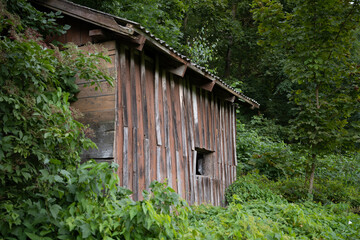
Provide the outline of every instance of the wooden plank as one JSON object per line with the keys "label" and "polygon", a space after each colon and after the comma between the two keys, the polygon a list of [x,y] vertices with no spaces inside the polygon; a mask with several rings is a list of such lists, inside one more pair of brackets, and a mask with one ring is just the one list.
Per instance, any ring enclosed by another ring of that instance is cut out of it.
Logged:
{"label": "wooden plank", "polygon": [[179,167],[181,183],[180,188],[181,186],[182,197],[185,198],[186,185],[186,181],[184,181],[186,172],[186,163],[183,159],[183,149],[182,145],[183,141],[182,129],[181,108],[182,103],[181,102],[180,95],[180,91],[182,79],[174,77],[174,89],[172,94],[175,98],[175,100],[174,109],[176,113],[174,130],[176,131],[178,138],[179,163]]}
{"label": "wooden plank", "polygon": [[145,168],[145,186],[146,190],[149,190],[149,186],[151,182],[151,167],[150,150],[150,144],[149,139],[144,139],[144,150]]}
{"label": "wooden plank", "polygon": [[135,127],[133,127],[133,135],[132,133],[133,139],[133,155],[132,159],[133,167],[133,173],[132,171],[133,176],[132,179],[133,179],[132,183],[133,183],[132,187],[133,195],[133,200],[137,201],[138,199],[139,188],[138,173],[138,153],[137,134],[137,128]]}
{"label": "wooden plank", "polygon": [[182,191],[182,180],[180,170],[180,156],[179,151],[176,151],[176,162],[177,178],[177,191],[180,196],[184,198],[185,197]]}
{"label": "wooden plank", "polygon": [[184,87],[184,104],[186,105],[184,108],[185,117],[186,121],[185,121],[187,133],[188,158],[187,162],[188,160],[189,177],[186,181],[190,181],[189,196],[189,200],[190,204],[194,204],[195,200],[194,176],[193,163],[193,151],[195,150],[194,143],[194,138],[192,114],[191,93],[191,87],[189,81],[189,80],[186,76],[186,81]]}
{"label": "wooden plank", "polygon": [[[132,49],[131,48],[130,55],[130,75],[131,95],[131,117],[133,125],[133,126],[138,127],[138,120],[137,107],[137,103],[136,80],[136,71],[135,66],[134,53]],[[134,136],[136,143],[137,136],[138,135]]]}
{"label": "wooden plank", "polygon": [[199,204],[199,205],[203,203],[204,202],[203,193],[203,177],[201,176],[197,176],[197,182],[198,200],[197,204]]}
{"label": "wooden plank", "polygon": [[123,174],[122,172],[123,178],[123,185],[125,188],[129,188],[129,183],[128,185],[129,178],[128,173],[129,175],[128,166],[128,127],[124,127],[123,130],[123,160],[122,158],[123,164]]}
{"label": "wooden plank", "polygon": [[215,191],[214,190],[213,178],[211,178],[210,181],[210,200],[212,205],[216,206],[216,204],[214,196]]}
{"label": "wooden plank", "polygon": [[225,183],[224,178],[224,155],[223,136],[223,131],[222,127],[223,125],[222,114],[223,116],[222,105],[220,101],[219,106],[219,136],[220,152],[219,150],[220,158],[220,173],[221,179],[220,177],[221,183],[221,189],[220,193],[221,199],[221,203],[224,195],[224,187]]}
{"label": "wooden plank", "polygon": [[120,50],[120,79],[121,83],[119,83],[121,86],[121,99],[122,109],[123,115],[122,113],[123,119],[122,117],[123,125],[124,126],[128,126],[128,118],[127,99],[127,83],[126,85],[127,80],[127,76],[126,59],[125,49],[123,45],[121,45]]}
{"label": "wooden plank", "polygon": [[114,83],[114,90],[116,95],[115,124],[114,156],[115,157],[114,161],[118,164],[118,168],[116,174],[117,174],[119,178],[118,186],[122,186],[122,164],[123,166],[122,157],[123,133],[122,129],[123,129],[122,121],[121,120],[122,118],[121,99],[119,95],[120,91],[120,73],[121,71],[119,62],[120,58],[120,54],[116,44],[114,44],[116,49],[115,64],[116,73],[116,77]]}
{"label": "wooden plank", "polygon": [[159,58],[160,57],[156,56],[155,65],[155,119],[156,125],[155,123],[156,131],[156,135],[157,145],[160,146],[162,145],[161,134],[160,112],[159,109],[159,82],[160,84],[159,75]]}
{"label": "wooden plank", "polygon": [[172,168],[171,156],[170,147],[170,139],[169,118],[169,113],[167,97],[167,85],[166,72],[164,69],[162,72],[162,87],[163,95],[162,93],[163,99],[163,105],[164,121],[164,125],[165,145],[166,165],[167,173],[168,184],[171,188],[172,186],[172,176],[171,172]]}
{"label": "wooden plank", "polygon": [[191,146],[192,145],[188,144],[188,159],[187,157],[188,165],[188,170],[189,172],[187,182],[188,180],[190,182],[189,186],[190,184],[188,195],[189,200],[188,200],[190,204],[193,204],[195,202],[194,187],[193,167],[192,158],[193,160],[193,151],[191,150]]}
{"label": "wooden plank", "polygon": [[194,186],[194,201],[197,205],[199,201],[198,198],[198,191],[197,187],[196,170],[196,164],[197,152],[195,149],[193,152],[193,156],[192,165],[193,163],[192,169],[193,173],[192,171],[192,175]]}
{"label": "wooden plank", "polygon": [[175,92],[175,85],[172,73],[170,76],[170,80],[171,92],[172,99],[170,99],[172,112],[172,117],[173,129],[173,135],[175,147],[176,150],[179,150],[179,139],[177,127],[177,119],[178,113],[176,108],[175,107],[175,102],[177,102],[176,96],[178,95]]}
{"label": "wooden plank", "polygon": [[211,191],[210,178],[207,178],[206,181],[206,185],[204,185],[204,189],[206,189],[205,194],[206,199],[206,203],[210,204],[212,203],[211,200]]}
{"label": "wooden plank", "polygon": [[228,118],[227,103],[224,102],[224,116],[223,114],[224,119],[223,123],[224,137],[224,147],[225,163],[225,187],[226,189],[229,183],[229,157],[228,153],[229,147],[228,140],[229,138],[225,136],[229,136],[228,133]]}
{"label": "wooden plank", "polygon": [[170,142],[169,142],[171,157],[171,164],[172,168],[170,169],[172,181],[173,184],[172,187],[175,191],[179,191],[177,189],[178,185],[176,184],[177,182],[177,176],[176,151],[178,151],[179,139],[177,131],[177,123],[176,125],[177,112],[175,106],[175,102],[176,104],[179,100],[176,98],[177,96],[174,91],[175,85],[173,77],[174,77],[173,74],[169,74],[169,80],[166,81],[167,85],[167,93],[168,105],[167,103],[168,110],[169,124],[168,122],[169,128],[169,138]]}
{"label": "wooden plank", "polygon": [[56,11],[60,11],[67,15],[74,17],[93,24],[97,26],[105,27],[110,30],[127,37],[131,38],[134,33],[133,29],[122,26],[115,21],[114,17],[101,13],[93,11],[91,9],[75,4],[71,2],[66,2],[58,0],[49,0],[45,1],[36,1],[36,3],[42,5],[40,6],[45,6]]}
{"label": "wooden plank", "polygon": [[136,76],[135,61],[134,57],[134,53],[133,49],[130,49],[130,70],[129,68],[130,74],[130,110],[131,108],[130,114],[131,118],[132,134],[132,162],[131,160],[132,168],[132,176],[131,174],[132,183],[133,199],[138,200],[139,185],[138,176],[138,128],[138,120],[137,107]]}
{"label": "wooden plank", "polygon": [[114,158],[114,141],[115,125],[114,121],[110,122],[94,123],[90,124],[90,128],[94,130],[94,136],[91,137],[91,139],[98,147],[98,149],[89,149],[84,151],[82,155],[82,158],[88,159],[92,158],[105,159]]}
{"label": "wooden plank", "polygon": [[[76,96],[78,99],[99,96],[114,95],[115,93],[115,88],[105,81],[101,81],[103,82],[99,82],[99,87],[98,85],[88,86],[84,85],[86,84],[79,84],[78,86],[80,91]],[[97,90],[94,89],[98,86]]]}
{"label": "wooden plank", "polygon": [[161,152],[161,148],[162,147],[158,146],[156,148],[156,161],[157,159],[156,163],[157,181],[161,182],[162,178],[161,169],[161,158],[162,160]]}
{"label": "wooden plank", "polygon": [[207,119],[207,114],[209,110],[206,108],[205,107],[205,103],[206,91],[202,90],[201,91],[202,93],[200,97],[201,99],[201,109],[202,115],[201,113],[202,124],[202,128],[201,126],[202,132],[202,136],[203,136],[202,140],[203,144],[203,148],[204,148],[208,150],[210,149],[207,146],[207,133],[206,128],[208,128]]}
{"label": "wooden plank", "polygon": [[80,122],[84,124],[94,123],[107,122],[111,122],[115,121],[115,109],[111,109],[107,110],[90,112],[82,112],[83,116],[83,117],[79,119]]}
{"label": "wooden plank", "polygon": [[198,147],[201,148],[205,148],[204,143],[204,121],[203,100],[203,91],[202,89],[198,89],[196,99],[197,97],[198,108],[197,106],[198,112],[198,118],[199,136],[199,143]]}
{"label": "wooden plank", "polygon": [[195,147],[200,147],[199,126],[198,110],[197,99],[196,87],[194,84],[192,87],[192,95],[193,111],[195,135]]}
{"label": "wooden plank", "polygon": [[72,104],[72,107],[78,109],[82,112],[91,112],[98,111],[111,110],[115,110],[115,95],[110,95],[106,96],[101,96],[97,97],[85,98],[80,99]]}
{"label": "wooden plank", "polygon": [[206,143],[207,149],[212,150],[211,143],[211,134],[213,134],[213,132],[211,130],[211,106],[209,104],[209,96],[207,92],[205,92],[205,104],[206,124],[205,133],[207,138],[205,139],[207,140]]}
{"label": "wooden plank", "polygon": [[213,134],[211,134],[212,136],[212,149],[214,150],[217,148],[215,147],[216,145],[215,143],[216,137],[214,133],[216,132],[216,121],[215,121],[217,116],[216,113],[215,104],[216,98],[215,98],[213,93],[211,93],[211,107],[212,111],[211,109],[212,116],[211,114],[212,118],[211,116],[212,122],[212,128]]}
{"label": "wooden plank", "polygon": [[138,200],[143,200],[143,197],[141,193],[146,187],[145,184],[145,170],[144,147],[144,115],[143,113],[144,109],[144,105],[143,98],[141,81],[144,76],[141,76],[143,71],[145,76],[145,66],[142,66],[142,62],[141,55],[138,55],[136,50],[133,50],[134,55],[135,69],[135,82],[136,90],[137,122],[137,135],[136,139],[137,149],[137,157],[136,162],[137,160],[138,182]]}
{"label": "wooden plank", "polygon": [[188,158],[187,149],[187,140],[185,121],[186,120],[184,114],[184,82],[182,81],[180,82],[179,83],[179,89],[180,109],[180,113],[181,129],[182,149],[183,160],[182,160],[184,167],[183,166],[184,175],[185,189],[185,193],[183,197],[188,201],[190,201],[189,196],[188,198],[189,188],[189,178],[188,161],[187,156]]}
{"label": "wooden plank", "polygon": [[201,126],[202,132],[202,136],[203,148],[210,150],[207,147],[207,130],[206,132],[207,124],[207,117],[208,109],[205,108],[205,101],[206,91],[205,91],[201,89],[202,95],[200,96],[201,100],[201,109],[202,115],[201,117],[202,121],[202,128]]}
{"label": "wooden plank", "polygon": [[156,147],[157,147],[156,140],[155,114],[155,102],[154,98],[155,92],[155,86],[154,88],[155,82],[154,80],[155,76],[155,68],[154,64],[146,59],[145,58],[146,62],[145,61],[146,69],[146,85],[147,99],[146,103],[148,107],[148,124],[150,151],[150,164],[151,168],[150,173],[150,181],[156,180],[157,178],[157,172]]}
{"label": "wooden plank", "polygon": [[227,178],[226,169],[226,160],[227,162],[226,155],[226,150],[225,139],[226,137],[224,127],[224,112],[225,114],[224,107],[224,101],[221,101],[221,127],[222,131],[221,132],[222,150],[222,156],[223,156],[222,160],[223,178],[223,183],[222,196],[222,200],[224,203],[224,198],[226,186],[226,176]]}
{"label": "wooden plank", "polygon": [[193,103],[192,105],[191,96],[191,86],[190,82],[188,78],[186,78],[187,85],[185,89],[187,93],[187,107],[188,125],[189,125],[188,128],[190,132],[190,136],[189,134],[191,145],[191,149],[194,150],[195,150],[194,130],[194,125],[192,109]]}
{"label": "wooden plank", "polygon": [[146,72],[145,59],[145,55],[143,51],[141,54],[141,71],[140,75],[141,83],[141,92],[143,105],[142,103],[143,127],[144,138],[148,138],[149,134],[148,127],[148,118],[147,99],[147,93],[146,88],[147,90],[146,77]]}

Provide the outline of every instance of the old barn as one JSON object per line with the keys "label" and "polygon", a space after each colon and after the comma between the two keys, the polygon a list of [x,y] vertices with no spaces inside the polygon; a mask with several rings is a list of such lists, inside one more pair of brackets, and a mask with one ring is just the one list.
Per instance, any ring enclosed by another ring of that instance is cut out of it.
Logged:
{"label": "old barn", "polygon": [[90,125],[95,132],[93,140],[99,147],[84,153],[83,158],[119,163],[118,173],[121,185],[131,189],[135,200],[140,199],[142,190],[147,189],[152,180],[163,181],[167,179],[169,185],[191,204],[207,202],[217,205],[223,204],[225,188],[236,179],[236,143],[235,139],[236,127],[236,106],[245,107],[259,107],[257,102],[234,90],[220,79],[177,52],[137,23],[101,12],[63,0],[37,0],[32,1],[39,9],[61,11],[64,16],[62,23],[70,25],[71,29],[57,40],[65,43],[71,42],[81,47],[89,42],[99,44],[106,48],[112,61],[107,67],[115,79],[115,87],[110,87],[105,81],[101,83],[102,91],[95,91],[93,87],[84,87],[85,82],[78,80],[78,84],[81,90],[78,95],[78,100],[72,105],[84,114],[83,122]]}

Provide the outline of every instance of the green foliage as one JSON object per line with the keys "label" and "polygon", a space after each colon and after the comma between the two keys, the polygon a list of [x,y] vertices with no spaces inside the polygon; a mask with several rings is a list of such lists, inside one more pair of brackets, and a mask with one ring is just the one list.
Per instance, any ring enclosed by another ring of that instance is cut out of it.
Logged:
{"label": "green foliage", "polygon": [[[303,163],[304,159],[297,151],[293,151],[290,146],[283,142],[277,140],[279,135],[282,135],[282,128],[264,120],[259,123],[256,117],[253,122],[255,128],[245,127],[245,125],[238,122],[237,127],[237,155],[240,167],[238,172],[241,174],[241,172],[258,171],[260,174],[265,175],[270,179],[278,179],[285,176],[294,176],[302,174],[304,171],[301,164]],[[289,161],[289,159],[295,159],[298,161]],[[260,123],[265,127],[260,127]]]}
{"label": "green foliage", "polygon": [[268,187],[262,188],[270,181],[266,177],[255,174],[249,174],[249,175],[238,177],[238,179],[227,188],[225,194],[225,198],[228,203],[239,203],[241,204],[255,200],[260,200],[266,202],[273,202],[282,203],[287,201],[281,197],[273,192]]}
{"label": "green foliage", "polygon": [[199,230],[201,238],[206,239],[356,239],[360,237],[359,232],[360,220],[359,216],[348,212],[350,207],[343,204],[323,206],[314,203],[308,202],[297,204],[257,201],[251,201],[241,205],[232,203],[226,208],[215,207],[208,205],[203,205],[195,207],[190,219],[192,224]]}
{"label": "green foliage", "polygon": [[174,190],[162,183],[154,182],[150,184],[151,190],[151,195],[146,191],[143,192],[144,200],[136,202],[129,202],[121,207],[117,213],[123,229],[120,235],[125,237],[125,239],[182,239],[183,235],[188,232],[188,217],[189,209],[186,202],[182,199],[179,196]]}
{"label": "green foliage", "polygon": [[[101,53],[90,54],[79,51],[73,46],[63,46],[63,51],[43,41],[41,34],[63,33],[67,27],[59,27],[54,23],[60,14],[38,12],[25,1],[0,1],[0,121],[1,125],[0,138],[0,239],[360,239],[360,216],[351,213],[359,210],[359,155],[343,155],[344,150],[339,148],[337,154],[318,157],[318,169],[313,200],[327,205],[309,202],[297,203],[305,200],[305,190],[303,186],[305,170],[302,166],[311,155],[309,151],[299,151],[280,140],[289,133],[273,121],[254,117],[250,128],[238,123],[238,149],[239,159],[244,165],[243,172],[257,171],[268,176],[264,177],[254,174],[240,177],[226,192],[226,198],[230,205],[226,208],[203,205],[190,208],[173,190],[162,183],[152,182],[150,192],[143,191],[143,200],[135,202],[129,198],[132,192],[118,186],[115,164],[88,162],[80,164],[80,150],[95,146],[86,136],[89,129],[75,120],[79,113],[69,107],[69,101],[75,100],[75,94],[78,90],[75,83],[76,77],[88,80],[90,84],[97,84],[98,80],[106,79],[111,85],[111,79],[101,68],[101,61],[110,61]],[[151,12],[139,3],[112,1],[108,8],[120,4],[129,15],[139,13],[140,18],[149,19],[154,28],[164,23],[167,29],[158,28],[160,32],[167,35],[171,23],[177,29],[183,14],[200,14],[195,19],[206,19],[209,15],[209,9],[221,8],[220,12],[203,22],[212,27],[198,43],[212,39],[218,39],[217,49],[209,52],[222,53],[247,46],[246,51],[234,53],[237,65],[242,55],[257,48],[251,40],[252,19],[248,19],[249,2],[227,1],[194,1],[195,5],[188,11],[188,5],[181,1],[150,1]],[[288,92],[295,86],[287,83],[280,86],[276,84],[270,88]],[[276,80],[276,66],[267,74]],[[254,61],[249,61],[249,66],[240,65],[242,70],[248,70]],[[198,25],[192,19],[187,26]],[[197,49],[209,50],[205,44]],[[216,26],[226,30],[216,32]],[[249,32],[244,34],[246,27]]]}
{"label": "green foliage", "polygon": [[182,19],[188,6],[187,1],[175,0],[140,0],[136,1],[128,0],[112,0],[100,1],[78,0],[74,0],[74,2],[119,16],[139,23],[145,27],[157,37],[167,42],[170,46],[180,48],[180,38],[182,37],[182,33],[180,30],[182,23]]}
{"label": "green foliage", "polygon": [[188,42],[188,45],[183,47],[188,54],[191,61],[202,66],[207,68],[212,73],[216,74],[216,69],[210,69],[209,63],[215,59],[216,57],[215,46],[216,48],[216,43],[214,43],[210,45],[206,38],[201,35],[204,35],[204,30],[203,28],[197,37],[193,38],[191,42]]}
{"label": "green foliage", "polygon": [[358,100],[359,92],[353,87],[358,83],[357,68],[358,63],[351,57],[351,52],[355,38],[355,27],[360,19],[360,10],[358,2],[334,0],[325,2],[303,1],[294,1],[294,7],[289,11],[285,10],[279,1],[264,0],[254,1],[253,8],[254,18],[259,24],[259,32],[265,39],[260,43],[285,51],[284,71],[293,82],[298,84],[291,97],[297,106],[295,118],[291,121],[293,132],[293,138],[308,148],[316,155],[331,151],[343,144],[349,148],[354,145],[350,142],[358,141],[357,136],[349,135],[347,129],[348,123],[347,119],[357,111],[359,104]]}

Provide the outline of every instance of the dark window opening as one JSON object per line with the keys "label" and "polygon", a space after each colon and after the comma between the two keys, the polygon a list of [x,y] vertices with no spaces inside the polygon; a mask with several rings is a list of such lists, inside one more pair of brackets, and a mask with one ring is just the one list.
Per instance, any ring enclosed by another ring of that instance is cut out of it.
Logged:
{"label": "dark window opening", "polygon": [[202,153],[197,153],[196,162],[196,175],[204,175],[205,171],[204,160],[204,154]]}
{"label": "dark window opening", "polygon": [[196,168],[195,171],[196,175],[209,176],[213,176],[213,166],[214,156],[212,151],[209,151],[205,149],[196,148],[196,154],[197,152],[196,159],[196,165],[195,163]]}

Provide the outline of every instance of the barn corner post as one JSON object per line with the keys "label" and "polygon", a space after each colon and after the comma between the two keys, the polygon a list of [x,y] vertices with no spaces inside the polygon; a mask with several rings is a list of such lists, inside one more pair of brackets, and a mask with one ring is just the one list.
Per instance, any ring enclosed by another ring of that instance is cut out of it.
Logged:
{"label": "barn corner post", "polygon": [[80,90],[77,101],[72,105],[85,114],[84,123],[89,123],[96,133],[94,140],[99,149],[86,151],[82,157],[86,159],[92,158],[98,161],[115,162],[119,165],[118,175],[120,180],[119,184],[132,190],[134,200],[142,200],[142,190],[149,190],[150,181],[163,181],[167,179],[169,185],[191,204],[210,203],[214,205],[224,205],[224,191],[236,178],[236,104],[258,107],[258,103],[233,89],[220,79],[188,59],[151,34],[138,23],[98,11],[64,0],[43,1],[39,0],[30,0],[37,6],[51,10],[62,11],[64,15],[63,23],[71,26],[71,30],[57,39],[64,43],[71,42],[81,46],[90,41],[105,46],[112,61],[106,67],[115,77],[115,87],[111,88],[104,82],[100,82],[103,91],[96,91],[92,88],[85,88],[82,80],[77,80]]}

